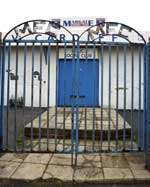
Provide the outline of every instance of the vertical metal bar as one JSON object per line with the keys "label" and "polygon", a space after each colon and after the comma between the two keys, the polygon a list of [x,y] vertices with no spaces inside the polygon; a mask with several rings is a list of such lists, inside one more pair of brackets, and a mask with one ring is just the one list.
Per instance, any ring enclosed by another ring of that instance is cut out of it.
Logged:
{"label": "vertical metal bar", "polygon": [[55,113],[55,152],[57,149],[57,141],[58,135],[58,131],[57,127],[58,129],[57,122],[58,121],[57,118],[58,116],[57,111],[57,107],[58,103],[57,105],[58,91],[58,85],[57,87],[58,83],[58,70],[59,72],[58,66],[59,52],[59,46],[57,42],[56,49],[56,98]]}
{"label": "vertical metal bar", "polygon": [[11,56],[10,58],[11,52],[11,44],[9,41],[8,50],[8,64],[7,69],[8,67],[7,72],[8,73],[7,80],[7,115],[6,119],[7,117],[6,121],[7,119],[6,130],[6,147],[8,150],[8,136],[9,138],[8,134],[9,128],[8,130],[9,126],[9,101],[10,93],[9,95],[10,91],[10,60]]}
{"label": "vertical metal bar", "polygon": [[126,55],[127,47],[125,44],[123,48],[124,50],[124,102],[123,117],[123,150],[127,149],[126,148],[125,145],[126,147]]}
{"label": "vertical metal bar", "polygon": [[77,163],[78,150],[79,146],[79,134],[78,136],[79,130],[79,72],[80,56],[80,46],[79,39],[77,39],[77,56],[76,69],[76,73],[75,71],[76,77],[76,86],[75,88],[77,97],[76,100],[76,137],[75,152],[75,166]]}
{"label": "vertical metal bar", "polygon": [[116,51],[116,152],[118,149],[118,111],[119,97],[119,88],[118,90],[119,84],[119,47],[117,44]]}
{"label": "vertical metal bar", "polygon": [[141,124],[142,126],[141,119],[141,49],[140,45],[138,49],[139,57],[139,101],[138,105],[139,103],[138,110],[138,149],[141,150],[142,146],[142,129],[143,131]]}
{"label": "vertical metal bar", "polygon": [[1,81],[2,75],[2,44],[0,42],[0,116],[1,114],[1,87],[2,85],[1,83],[2,79]]}
{"label": "vertical metal bar", "polygon": [[23,102],[24,100],[23,105],[23,130],[22,134],[23,132],[22,141],[23,141],[22,144],[22,151],[24,151],[25,143],[25,127],[26,123],[25,118],[25,113],[26,99],[26,64],[27,50],[27,44],[25,41],[24,50],[24,66],[23,81]]}
{"label": "vertical metal bar", "polygon": [[110,145],[111,141],[110,143],[111,139],[111,61],[112,49],[110,44],[108,45],[109,51],[109,75],[108,82],[109,80],[108,85],[108,93],[109,91],[108,96],[108,119],[109,117],[108,126],[108,151],[110,151]]}
{"label": "vertical metal bar", "polygon": [[133,146],[134,134],[134,126],[133,122],[134,116],[134,110],[133,112],[134,108],[134,46],[129,47],[131,48],[131,150],[133,150]]}
{"label": "vertical metal bar", "polygon": [[2,142],[3,136],[3,134],[2,129],[3,131],[2,126],[2,122],[1,121],[2,113],[1,115],[2,111],[2,109],[1,111],[2,107],[1,103],[2,105],[1,101],[2,89],[2,58],[3,60],[2,55],[2,50],[3,48],[1,42],[0,45],[0,152],[2,149],[3,140]]}
{"label": "vertical metal bar", "polygon": [[85,126],[84,133],[84,152],[86,152],[87,146],[87,108],[85,105],[84,116],[84,122]]}
{"label": "vertical metal bar", "polygon": [[33,123],[34,113],[33,109],[34,99],[34,68],[35,54],[35,45],[36,44],[32,43],[32,70],[31,79],[32,77],[31,84],[31,135],[30,140],[31,144],[30,149],[31,147],[31,151],[33,151]]}
{"label": "vertical metal bar", "polygon": [[17,101],[18,87],[18,48],[19,44],[17,42],[16,44],[16,64],[15,79],[15,101],[14,116],[14,151],[17,151]]}
{"label": "vertical metal bar", "polygon": [[93,63],[92,61],[93,65],[92,66],[93,68],[92,69],[94,78],[93,76],[93,86],[91,87],[93,87],[92,91],[93,105],[93,123],[92,138],[92,149],[94,153],[95,145],[95,83],[96,85],[95,81],[96,83],[95,76],[95,62],[96,64],[95,57],[95,43],[93,43]]}
{"label": "vertical metal bar", "polygon": [[149,37],[149,41],[147,45],[145,51],[146,49],[145,53],[144,62],[146,59],[146,62],[144,63],[146,63],[144,68],[146,68],[145,74],[146,74],[145,80],[145,84],[144,91],[146,91],[146,94],[143,94],[146,96],[145,101],[147,102],[143,104],[147,104],[146,105],[144,109],[144,116],[145,114],[144,119],[145,119],[144,124],[145,122],[144,127],[145,127],[144,136],[144,142],[145,146],[144,144],[145,151],[144,149],[145,153],[145,165],[147,169],[150,169],[150,158],[149,160],[150,156],[150,39]]}
{"label": "vertical metal bar", "polygon": [[42,120],[41,117],[42,119],[41,110],[42,96],[42,75],[43,77],[42,73],[43,69],[42,71],[42,56],[43,52],[42,54],[43,50],[43,45],[44,44],[40,43],[40,71],[39,80],[40,78],[39,82],[40,80],[39,87],[39,106],[40,110],[39,119],[39,133],[38,137],[39,151],[41,151],[41,124]]}
{"label": "vertical metal bar", "polygon": [[[74,116],[75,112],[75,99],[72,99],[71,107],[72,119],[71,134],[71,162],[73,166],[74,162],[74,142],[75,136],[74,138],[75,132],[75,114]],[[75,44],[76,46],[75,41],[75,39],[73,39],[73,43],[71,44],[73,44],[72,49],[73,58],[72,60],[73,66],[72,64],[73,72],[72,86],[73,84],[72,89],[72,95],[75,95],[75,85],[76,84],[75,80],[76,82],[75,78],[76,80],[75,75],[75,66],[76,66],[75,62],[76,64],[75,59],[76,51]]]}
{"label": "vertical metal bar", "polygon": [[146,45],[144,45],[144,60],[143,58],[144,62],[143,74],[144,82],[144,86],[143,101],[144,117],[144,134],[143,132],[144,140],[144,149],[145,153],[147,153],[148,147],[148,126],[147,122],[148,124],[147,117],[148,117],[147,114],[147,94],[148,78],[148,73],[147,69],[148,65],[147,65],[149,58],[149,49],[150,45],[149,43]]}
{"label": "vertical metal bar", "polygon": [[65,150],[65,146],[66,132],[65,128],[66,118],[66,54],[67,56],[66,51],[67,45],[65,40],[64,47],[64,101],[63,116],[63,152]]}
{"label": "vertical metal bar", "polygon": [[100,148],[102,151],[103,147],[103,78],[104,74],[103,76],[104,72],[103,74],[103,69],[104,63],[103,62],[104,58],[103,60],[104,54],[104,47],[102,43],[100,49],[101,49],[99,55],[100,53],[99,60],[99,65],[101,62],[101,110],[100,117],[101,115],[100,120]]}
{"label": "vertical metal bar", "polygon": [[2,149],[2,142],[3,136],[2,129],[1,116],[2,116],[1,111],[2,113],[1,109],[2,105],[1,107],[1,100],[2,86],[2,48],[3,50],[2,45],[0,42],[0,152]]}
{"label": "vertical metal bar", "polygon": [[2,51],[2,69],[1,74],[2,72],[1,79],[1,111],[0,115],[1,113],[0,120],[0,150],[3,150],[4,148],[3,142],[5,138],[4,129],[4,96],[5,90],[4,92],[5,88],[5,60],[6,44],[4,40]]}
{"label": "vertical metal bar", "polygon": [[[51,44],[49,40],[48,44],[47,57],[48,57],[47,61],[48,65],[48,70],[47,74],[48,72],[47,78],[48,76],[47,85],[47,127],[46,131],[47,145],[47,151],[49,151],[49,114],[50,100],[50,62],[51,48]],[[56,62],[57,64],[57,61]]]}
{"label": "vertical metal bar", "polygon": [[[87,107],[85,102],[84,109],[85,107],[84,114],[84,126],[85,124],[84,129],[84,152],[86,152],[87,140]],[[85,50],[86,54],[85,63],[87,63],[88,57],[87,59],[88,55],[88,45],[87,42],[85,48],[86,52]]]}

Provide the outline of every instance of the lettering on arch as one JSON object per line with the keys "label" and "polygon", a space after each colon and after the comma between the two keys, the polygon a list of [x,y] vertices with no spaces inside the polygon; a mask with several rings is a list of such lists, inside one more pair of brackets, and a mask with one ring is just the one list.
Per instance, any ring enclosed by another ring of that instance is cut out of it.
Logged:
{"label": "lettering on arch", "polygon": [[35,21],[31,21],[25,22],[17,26],[8,33],[5,39],[9,40],[13,40],[15,41],[23,39],[23,38],[34,39],[36,40],[37,39],[44,34],[47,35],[47,38],[53,38],[57,39],[57,36],[59,32],[60,28],[60,24],[59,20],[48,21],[42,20],[33,20]]}

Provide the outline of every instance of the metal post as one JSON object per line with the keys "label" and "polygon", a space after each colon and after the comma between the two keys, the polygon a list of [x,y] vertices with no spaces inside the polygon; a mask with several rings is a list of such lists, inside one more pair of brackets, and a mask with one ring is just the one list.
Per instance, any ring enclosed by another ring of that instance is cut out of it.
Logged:
{"label": "metal post", "polygon": [[[75,136],[76,120],[76,98],[73,98],[72,100],[71,107],[72,119],[71,134],[71,162],[72,166],[75,165],[74,160],[75,144]],[[72,95],[75,96],[76,94],[76,88],[75,90],[76,82],[76,70],[75,72],[76,68],[75,56],[76,50],[76,42],[75,38],[73,38],[73,42],[72,51],[73,55],[72,62],[73,66],[72,64],[73,72],[72,89]]]}
{"label": "metal post", "polygon": [[1,79],[0,78],[1,82],[1,90],[0,88],[1,92],[1,96],[0,100],[1,98],[0,107],[0,150],[3,150],[3,138],[4,140],[3,135],[4,135],[3,132],[4,114],[4,90],[5,86],[4,88],[5,73],[5,56],[6,44],[4,43],[2,47],[1,56],[2,54],[1,61],[1,77],[0,75]]}
{"label": "metal post", "polygon": [[145,57],[144,64],[144,74],[145,72],[144,81],[144,112],[144,141],[145,157],[145,165],[147,169],[150,169],[150,127],[149,129],[150,123],[150,39],[149,37],[149,42],[146,47],[146,49],[144,53]]}
{"label": "metal post", "polygon": [[2,104],[1,99],[2,101],[1,97],[2,93],[2,46],[0,42],[0,120],[1,118],[0,123],[0,151],[2,148],[2,143],[3,135],[2,120],[2,106],[3,108]]}
{"label": "metal post", "polygon": [[[74,39],[73,48],[73,59],[72,64],[73,62],[73,88],[72,92],[75,97],[73,101],[72,102],[72,123],[71,142],[72,146],[71,150],[72,160],[72,165],[77,165],[77,160],[79,145],[79,138],[78,134],[79,128],[79,95],[79,89],[78,85],[79,81],[79,74],[80,52],[79,38],[76,39],[74,35],[73,41]],[[76,55],[77,52],[77,57]]]}
{"label": "metal post", "polygon": [[144,104],[145,105],[144,110],[144,130],[145,128],[144,135],[145,138],[144,141],[145,154],[146,168],[150,170],[150,127],[149,129],[150,125],[150,39],[149,37],[149,41],[147,45],[144,54],[145,52],[145,61],[144,59],[145,63],[144,67],[145,73],[145,81],[144,79],[145,85],[144,89],[145,93]]}
{"label": "metal post", "polygon": [[75,95],[77,95],[75,109],[75,131],[76,129],[75,133],[76,131],[75,146],[75,165],[77,165],[77,160],[79,145],[79,133],[78,135],[79,131],[79,71],[80,55],[80,45],[78,37],[76,41],[77,49],[77,60],[75,66],[76,64],[75,80],[76,80],[75,91]]}

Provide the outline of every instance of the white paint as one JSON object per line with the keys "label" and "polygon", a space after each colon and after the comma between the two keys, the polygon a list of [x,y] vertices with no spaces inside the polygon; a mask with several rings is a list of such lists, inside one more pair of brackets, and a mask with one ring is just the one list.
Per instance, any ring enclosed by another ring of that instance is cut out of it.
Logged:
{"label": "white paint", "polygon": [[[31,47],[28,47],[27,53],[26,66],[26,73],[27,71],[26,78],[26,100],[25,105],[27,106],[31,106],[31,91],[32,79],[31,75],[32,73],[32,58]],[[55,85],[56,79],[56,62],[55,64],[56,54],[54,47],[51,52],[50,63],[50,84],[49,82],[50,88],[50,95],[49,97],[50,101],[50,105],[53,106],[55,105],[55,95],[56,83]],[[47,83],[48,85],[48,66],[46,63],[44,55],[42,53],[42,84],[41,88],[42,94],[41,103],[42,101],[42,106],[45,107],[47,106],[47,101],[48,97],[47,96],[48,88]],[[18,83],[18,89],[17,96],[19,97],[23,96],[23,86],[24,66],[24,53],[23,48],[19,47],[18,64],[18,74],[19,78]],[[40,82],[38,78],[34,78],[34,85],[33,90],[34,94],[33,100],[34,98],[33,105],[34,106],[39,106],[39,96]],[[40,72],[40,51],[39,47],[35,47],[34,67],[34,71],[36,71]],[[15,70],[16,70],[15,66],[16,60],[15,52],[15,48],[13,47],[11,54],[10,60],[11,60],[10,66],[11,72],[15,74]],[[14,98],[15,96],[15,80],[10,80],[10,98]],[[5,81],[5,105],[7,102],[7,77],[8,73],[6,71]],[[8,58],[6,55],[6,64],[5,69],[7,70],[8,65],[7,62],[8,62]]]}
{"label": "white paint", "polygon": [[[50,93],[49,97],[50,101],[50,106],[55,106],[56,100],[56,48],[52,47],[51,51],[50,64]],[[104,48],[103,69],[103,99],[103,104],[106,108],[108,105],[109,98],[108,95],[108,85],[109,71],[108,73],[109,67],[109,58],[108,47]],[[32,57],[31,46],[29,46],[27,50],[27,58],[26,65],[27,69],[26,86],[26,99],[25,106],[31,106],[31,77],[32,61]],[[111,68],[112,66],[111,77],[111,107],[116,108],[116,51],[112,48]],[[134,108],[138,109],[139,101],[138,103],[139,95],[139,91],[138,93],[139,85],[138,81],[139,77],[139,55],[137,49],[134,52]],[[126,79],[127,86],[126,95],[126,108],[129,109],[131,108],[131,51],[127,50],[126,62],[127,62],[126,70],[127,74]],[[46,63],[44,55],[42,54],[42,100],[42,107],[46,107],[48,98],[47,94],[48,74],[48,66]],[[23,96],[23,82],[24,60],[24,52],[22,47],[19,47],[18,66],[18,73],[19,77],[18,84],[18,91],[17,93],[18,97]],[[123,47],[119,54],[119,88],[124,88],[124,60]],[[39,88],[40,82],[38,78],[34,78],[34,87],[33,91],[34,93],[34,97],[33,106],[38,107],[39,105]],[[40,72],[40,49],[37,45],[35,48],[34,71]],[[15,73],[15,58],[16,60],[15,51],[16,51],[15,47],[12,47],[11,52],[11,64],[10,68],[12,73]],[[119,89],[119,108],[123,108],[124,104],[124,90]],[[10,79],[10,98],[15,96],[15,81]],[[142,98],[141,99],[141,107],[143,104],[143,57],[142,55],[141,83]],[[6,72],[5,81],[5,105],[7,102],[7,77],[8,73]],[[60,48],[59,53],[59,58],[64,58],[64,48]],[[101,85],[99,81],[99,104],[101,99]],[[99,53],[101,51],[97,48],[96,54],[96,58],[100,57]],[[8,56],[6,56],[6,70],[8,65]],[[101,68],[99,70],[99,80],[101,76]],[[89,49],[88,53],[92,53],[92,49]],[[101,66],[101,59],[99,62]]]}

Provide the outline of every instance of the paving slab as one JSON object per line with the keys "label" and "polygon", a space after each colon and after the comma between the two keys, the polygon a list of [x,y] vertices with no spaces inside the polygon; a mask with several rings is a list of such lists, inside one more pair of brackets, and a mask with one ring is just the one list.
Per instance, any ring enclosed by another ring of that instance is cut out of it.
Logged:
{"label": "paving slab", "polygon": [[138,180],[150,180],[150,171],[143,169],[135,169],[131,168],[131,170],[133,174],[135,179]]}
{"label": "paving slab", "polygon": [[7,153],[3,154],[0,154],[0,161],[8,161],[19,162],[23,162],[23,160],[27,157],[28,153],[20,153],[22,154],[16,153]]}
{"label": "paving slab", "polygon": [[137,170],[144,170],[145,168],[144,154],[138,154],[140,153],[131,154],[133,153],[129,154],[128,153],[124,154],[127,161],[128,161],[130,168]]}
{"label": "paving slab", "polygon": [[24,163],[22,163],[18,168],[15,173],[11,176],[11,179],[27,180],[36,180],[41,178],[43,174],[46,167],[46,165],[42,164],[25,163]]}
{"label": "paving slab", "polygon": [[0,161],[0,178],[10,178],[10,177],[15,171],[19,166],[20,164],[20,162],[12,162],[4,161]]}
{"label": "paving slab", "polygon": [[40,154],[42,153],[31,153],[25,158],[24,163],[26,162],[29,163],[44,164],[48,164],[48,163],[50,160],[52,156],[52,154],[46,153]]}
{"label": "paving slab", "polygon": [[105,156],[103,153],[102,158],[102,167],[107,168],[120,168],[118,167],[123,168],[129,168],[129,165],[126,159],[123,154],[119,155],[120,156],[113,155],[109,155],[109,156],[105,154]]}
{"label": "paving slab", "polygon": [[54,154],[51,159],[49,163],[49,164],[54,165],[67,166],[71,166],[71,154]]}
{"label": "paving slab", "polygon": [[74,173],[73,181],[74,180],[76,182],[90,182],[94,183],[102,181],[104,178],[102,168],[94,167],[76,167]]}
{"label": "paving slab", "polygon": [[77,166],[84,167],[102,167],[100,155],[98,154],[90,154],[84,155],[86,154],[82,154],[78,156],[77,159]]}
{"label": "paving slab", "polygon": [[134,179],[134,177],[130,169],[128,168],[103,168],[104,174],[104,179],[107,180],[112,180],[110,181],[114,180],[118,180],[121,181],[126,180],[131,181],[129,180]]}
{"label": "paving slab", "polygon": [[71,166],[55,165],[48,165],[48,166],[42,178],[44,180],[59,180],[63,182],[72,182],[73,176],[73,170]]}

